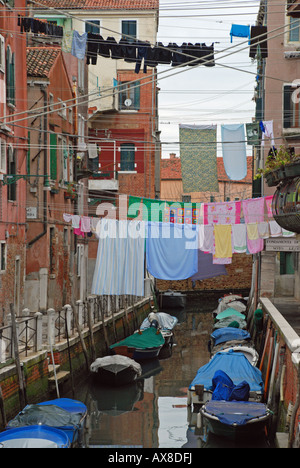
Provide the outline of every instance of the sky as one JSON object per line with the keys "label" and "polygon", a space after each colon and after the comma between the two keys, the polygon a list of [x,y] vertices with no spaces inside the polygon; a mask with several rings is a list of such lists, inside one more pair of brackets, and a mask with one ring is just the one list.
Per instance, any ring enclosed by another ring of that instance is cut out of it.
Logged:
{"label": "sky", "polygon": [[[170,152],[180,155],[178,142],[179,138],[179,124],[204,125],[218,125],[217,141],[217,154],[221,157],[220,130],[220,124],[241,123],[251,122],[255,111],[254,93],[256,70],[256,62],[249,57],[249,47],[245,38],[234,37],[231,44],[230,31],[232,24],[247,25],[255,25],[260,0],[200,0],[196,1],[178,0],[160,0],[160,14],[158,34],[158,40],[167,46],[169,42],[174,42],[180,45],[184,42],[214,44],[216,65],[212,67],[206,67],[202,65],[195,67],[185,67],[175,70],[168,66],[159,65],[158,70],[159,104],[159,130],[161,131],[162,157],[169,157]],[[251,156],[251,149],[248,148],[247,154]]]}

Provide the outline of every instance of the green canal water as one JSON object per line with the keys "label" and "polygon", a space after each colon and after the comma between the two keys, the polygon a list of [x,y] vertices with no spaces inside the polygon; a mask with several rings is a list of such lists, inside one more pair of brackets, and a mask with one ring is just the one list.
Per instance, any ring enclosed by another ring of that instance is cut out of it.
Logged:
{"label": "green canal water", "polygon": [[185,450],[196,448],[270,448],[268,441],[263,437],[241,442],[233,442],[223,438],[205,434],[196,425],[196,415],[192,412],[192,408],[187,406],[187,389],[198,369],[209,361],[208,343],[213,323],[212,312],[217,306],[217,300],[202,301],[198,299],[189,299],[185,310],[174,310],[165,312],[177,316],[178,320],[175,330],[173,347],[164,351],[157,360],[145,361],[142,365],[143,372],[142,379],[135,384],[119,388],[111,388],[99,385],[91,379],[77,386],[73,398],[81,400],[87,405],[89,414],[88,446],[92,448],[151,448]]}

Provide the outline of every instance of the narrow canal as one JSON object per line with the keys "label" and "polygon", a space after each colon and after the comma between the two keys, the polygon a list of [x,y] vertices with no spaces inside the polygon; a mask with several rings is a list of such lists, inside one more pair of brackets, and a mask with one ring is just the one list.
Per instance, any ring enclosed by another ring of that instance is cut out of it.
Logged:
{"label": "narrow canal", "polygon": [[192,408],[187,406],[187,389],[198,369],[209,361],[208,343],[213,323],[212,312],[217,306],[217,299],[199,303],[199,299],[189,299],[184,310],[168,310],[167,312],[178,317],[178,323],[175,329],[174,345],[171,350],[166,350],[159,355],[159,360],[146,361],[142,364],[143,372],[142,379],[138,382],[129,386],[118,388],[111,388],[102,386],[91,380],[87,380],[76,388],[74,398],[79,399],[87,405],[89,413],[89,423],[88,446],[94,448],[134,448],[172,448],[179,449],[202,448],[253,447],[266,448],[271,447],[265,438],[244,441],[240,443],[234,442],[211,435],[204,436],[201,430],[196,427],[196,415],[192,413]]}

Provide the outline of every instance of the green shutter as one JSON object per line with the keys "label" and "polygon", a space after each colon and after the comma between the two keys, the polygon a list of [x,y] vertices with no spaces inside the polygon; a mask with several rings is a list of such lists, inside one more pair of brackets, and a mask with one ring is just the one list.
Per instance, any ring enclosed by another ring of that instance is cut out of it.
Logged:
{"label": "green shutter", "polygon": [[53,181],[57,179],[57,138],[56,134],[52,133],[50,135],[50,177]]}
{"label": "green shutter", "polygon": [[140,108],[140,81],[138,81],[132,86],[136,87],[134,89],[134,109],[139,110]]}
{"label": "green shutter", "polygon": [[30,132],[28,132],[28,143],[27,160],[27,165],[26,163],[27,170],[27,174],[30,174]]}

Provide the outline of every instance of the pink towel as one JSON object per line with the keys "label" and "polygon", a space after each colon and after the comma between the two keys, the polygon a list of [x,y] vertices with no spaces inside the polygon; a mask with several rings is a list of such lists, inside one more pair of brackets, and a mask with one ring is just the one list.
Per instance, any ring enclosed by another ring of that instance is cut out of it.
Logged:
{"label": "pink towel", "polygon": [[[244,200],[242,202],[245,224],[252,223],[261,223],[264,219],[264,197],[259,197],[261,198],[256,198]],[[264,246],[264,240],[259,238],[254,240],[247,238],[247,245],[249,253],[253,254],[262,251]]]}
{"label": "pink towel", "polygon": [[84,233],[81,229],[81,219],[79,223],[79,228],[74,228],[74,234],[80,236],[84,237]]}
{"label": "pink towel", "polygon": [[85,216],[81,218],[81,230],[84,232],[90,232],[91,230],[91,221],[89,217],[85,217]]}
{"label": "pink towel", "polygon": [[240,224],[241,201],[233,201],[231,202],[227,202],[205,203],[204,206],[204,225],[211,224]]}
{"label": "pink towel", "polygon": [[269,196],[266,196],[265,199],[267,209],[268,217],[273,217],[272,208],[272,203],[273,195]]}

